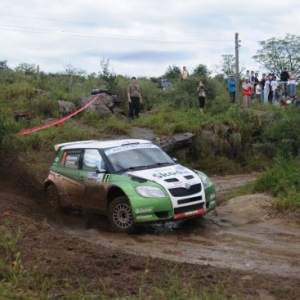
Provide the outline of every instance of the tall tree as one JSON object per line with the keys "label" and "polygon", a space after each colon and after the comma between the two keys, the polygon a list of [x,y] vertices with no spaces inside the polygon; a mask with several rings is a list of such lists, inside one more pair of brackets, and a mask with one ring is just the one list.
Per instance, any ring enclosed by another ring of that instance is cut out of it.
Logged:
{"label": "tall tree", "polygon": [[5,59],[4,61],[0,61],[0,70],[7,69],[8,69],[7,62]]}
{"label": "tall tree", "polygon": [[208,70],[207,66],[203,64],[199,64],[195,69],[194,68],[193,75],[200,76],[200,77],[205,76],[205,77],[210,75],[211,72]]}
{"label": "tall tree", "polygon": [[110,70],[110,63],[109,59],[105,59],[104,56],[100,62],[100,65],[102,70],[99,73],[99,77],[108,83],[110,89],[114,89],[116,86],[116,81],[115,83],[116,78],[116,74],[112,71],[114,70]]}
{"label": "tall tree", "polygon": [[285,66],[288,70],[294,68],[297,74],[300,70],[300,36],[293,35],[287,34],[284,39],[272,38],[265,41],[260,41],[259,43],[262,49],[258,50],[256,55],[253,56],[253,59],[263,66],[267,70],[279,76]]}
{"label": "tall tree", "polygon": [[223,54],[222,56],[223,62],[221,67],[222,69],[223,74],[227,76],[228,77],[230,73],[235,73],[236,63],[235,64],[235,59],[234,55],[230,54]]}
{"label": "tall tree", "polygon": [[181,70],[178,66],[172,65],[174,66],[169,66],[165,74],[168,79],[178,79],[180,78]]}
{"label": "tall tree", "polygon": [[36,68],[35,64],[27,63],[23,62],[25,63],[20,63],[15,69],[16,72],[24,73],[26,75],[31,75],[36,73]]}

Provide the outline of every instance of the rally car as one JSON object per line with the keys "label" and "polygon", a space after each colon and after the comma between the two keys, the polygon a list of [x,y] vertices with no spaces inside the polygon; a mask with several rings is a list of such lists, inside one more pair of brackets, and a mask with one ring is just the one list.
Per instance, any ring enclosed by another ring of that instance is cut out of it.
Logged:
{"label": "rally car", "polygon": [[96,140],[80,141],[71,142],[55,145],[55,149],[58,153],[51,167],[47,178],[44,184],[44,188],[49,205],[54,209],[59,208],[76,210],[105,215],[107,216],[112,230],[120,232],[130,232],[136,225],[150,223],[163,223],[174,220],[182,220],[201,216],[216,207],[216,198],[215,187],[211,180],[202,172],[188,168],[177,163],[177,161],[171,158],[160,148],[148,140],[134,139],[119,139],[121,140],[100,141]]}

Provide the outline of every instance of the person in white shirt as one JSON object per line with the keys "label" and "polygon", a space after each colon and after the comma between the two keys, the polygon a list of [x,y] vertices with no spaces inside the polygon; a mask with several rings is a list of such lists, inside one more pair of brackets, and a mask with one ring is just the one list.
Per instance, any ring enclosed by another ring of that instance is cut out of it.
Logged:
{"label": "person in white shirt", "polygon": [[259,83],[257,83],[255,87],[255,93],[257,102],[260,103],[261,101],[261,91],[262,93],[261,84]]}
{"label": "person in white shirt", "polygon": [[297,75],[294,68],[292,68],[290,73],[289,76],[289,96],[292,98],[294,98],[296,94],[296,85]]}
{"label": "person in white shirt", "polygon": [[272,102],[275,102],[275,92],[277,88],[278,84],[279,86],[276,76],[273,76],[273,78],[270,84],[271,85],[272,97]]}
{"label": "person in white shirt", "polygon": [[268,98],[270,90],[270,78],[268,74],[266,77],[264,88],[264,103],[268,103]]}

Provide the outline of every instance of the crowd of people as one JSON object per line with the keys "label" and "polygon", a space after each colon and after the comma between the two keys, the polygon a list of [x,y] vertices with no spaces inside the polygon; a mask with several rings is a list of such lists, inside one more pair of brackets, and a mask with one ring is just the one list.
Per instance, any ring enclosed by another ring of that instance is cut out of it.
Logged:
{"label": "crowd of people", "polygon": [[[263,74],[259,80],[257,72],[247,70],[243,80],[241,88],[243,99],[243,107],[248,108],[253,100],[261,103],[280,104],[285,105],[288,98],[293,100],[291,101],[297,101],[296,88],[298,77],[293,67],[288,73],[287,68],[283,68],[279,80],[278,80],[276,75],[271,73],[267,74]],[[135,77],[132,77],[127,89],[129,108],[129,118],[133,119],[139,117],[140,106],[142,102],[142,98],[139,86]],[[236,77],[234,73],[228,75],[227,85],[227,89],[229,93],[230,103],[236,103],[236,96],[237,88]],[[200,113],[203,113],[206,99],[206,89],[204,84],[201,80],[196,90],[198,95]],[[169,89],[171,85],[167,80],[165,75],[161,77],[161,85],[163,90]],[[189,78],[189,73],[186,67],[184,66],[180,74],[181,81]]]}
{"label": "crowd of people", "polygon": [[[260,103],[281,104],[283,105],[286,104],[287,99],[292,99],[289,101],[293,101],[297,99],[296,90],[296,86],[298,77],[293,67],[288,73],[287,68],[283,68],[279,78],[274,74],[271,73],[267,74],[262,74],[262,76],[259,80],[257,72],[247,70],[242,83],[242,89],[243,103],[244,107],[249,107],[250,103],[254,100]],[[227,89],[229,93],[230,97],[230,102],[235,104],[236,94],[236,81],[235,74],[230,74],[227,81]]]}

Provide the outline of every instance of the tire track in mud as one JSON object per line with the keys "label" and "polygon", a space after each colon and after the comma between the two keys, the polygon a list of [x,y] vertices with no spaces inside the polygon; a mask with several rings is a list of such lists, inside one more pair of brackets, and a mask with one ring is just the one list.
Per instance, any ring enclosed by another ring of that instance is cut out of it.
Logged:
{"label": "tire track in mud", "polygon": [[[300,278],[300,234],[299,225],[279,219],[273,217],[271,206],[272,198],[264,194],[258,194],[236,197],[217,207],[217,209],[204,217],[196,220],[189,221],[183,224],[170,222],[165,225],[152,225],[140,227],[135,234],[118,234],[105,231],[96,226],[92,229],[66,227],[65,232],[91,243],[123,251],[127,253],[160,258],[181,262],[186,262],[201,265],[212,265],[217,267],[256,272],[257,273]],[[217,188],[217,192],[221,194],[234,189],[256,178],[252,175],[217,177],[213,178]]]}

